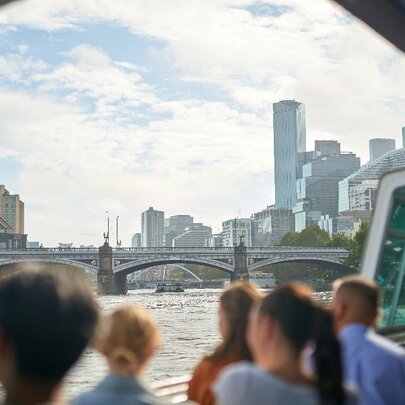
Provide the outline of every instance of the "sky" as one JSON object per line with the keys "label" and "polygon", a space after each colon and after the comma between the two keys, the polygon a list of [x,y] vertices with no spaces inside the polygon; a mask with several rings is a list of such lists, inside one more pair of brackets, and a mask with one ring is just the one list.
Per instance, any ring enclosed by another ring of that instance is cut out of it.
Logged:
{"label": "sky", "polygon": [[401,129],[405,124],[405,57],[390,44],[328,0],[51,0],[24,0],[0,9],[0,182],[25,202],[25,229],[29,239],[52,247],[59,242],[99,246],[106,227],[106,210],[110,212],[111,222],[120,217],[120,240],[129,247],[132,234],[140,231],[140,214],[150,206],[165,211],[165,216],[188,214],[219,232],[223,221],[237,216],[245,217],[274,203],[272,103],[285,99],[294,99],[306,105],[307,150],[313,149],[315,139],[333,139],[341,142],[342,150],[355,152],[365,164],[368,159],[368,139],[378,137],[394,138],[401,148]]}

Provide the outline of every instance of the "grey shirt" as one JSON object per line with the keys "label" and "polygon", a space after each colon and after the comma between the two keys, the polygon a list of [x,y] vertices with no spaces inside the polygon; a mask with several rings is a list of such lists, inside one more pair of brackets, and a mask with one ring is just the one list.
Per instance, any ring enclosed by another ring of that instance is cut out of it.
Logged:
{"label": "grey shirt", "polygon": [[[280,404],[285,405],[320,405],[319,396],[317,391],[314,387],[292,384],[280,379],[248,362],[242,362],[225,368],[213,385],[213,391],[219,405],[276,405]],[[355,405],[359,404],[356,396],[352,393],[348,393],[346,403],[346,405]]]}
{"label": "grey shirt", "polygon": [[160,405],[167,404],[158,398],[137,378],[133,376],[124,376],[116,374],[110,374],[103,380],[92,390],[85,393],[79,396],[72,401],[72,405],[91,405],[95,404],[100,405],[113,405],[117,404],[124,405]]}

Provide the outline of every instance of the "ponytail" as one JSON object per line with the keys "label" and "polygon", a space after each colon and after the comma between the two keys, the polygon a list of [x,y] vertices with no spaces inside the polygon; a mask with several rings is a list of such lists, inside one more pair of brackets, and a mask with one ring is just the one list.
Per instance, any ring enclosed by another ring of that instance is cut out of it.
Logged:
{"label": "ponytail", "polygon": [[340,405],[344,404],[346,397],[342,381],[343,374],[339,343],[334,333],[332,315],[327,311],[314,302],[312,291],[300,283],[291,283],[280,286],[263,299],[259,312],[268,316],[277,322],[285,337],[299,356],[310,341],[315,345],[313,356],[316,376],[315,381],[319,393],[321,405]]}
{"label": "ponytail", "polygon": [[314,360],[317,377],[316,382],[320,395],[321,405],[342,405],[345,401],[346,397],[342,382],[343,378],[343,370],[342,366],[340,346],[333,329],[333,319],[331,313],[321,308],[314,308],[315,312],[314,323],[314,339],[315,343]]}

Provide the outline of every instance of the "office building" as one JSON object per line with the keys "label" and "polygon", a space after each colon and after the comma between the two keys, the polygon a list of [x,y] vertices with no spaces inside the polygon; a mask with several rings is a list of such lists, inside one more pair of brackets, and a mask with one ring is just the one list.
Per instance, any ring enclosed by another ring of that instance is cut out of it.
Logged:
{"label": "office building", "polygon": [[207,241],[212,235],[212,231],[211,227],[204,225],[200,223],[195,223],[185,229],[183,233],[173,238],[172,245],[174,247],[185,247],[183,248],[192,247],[206,247]]}
{"label": "office building", "polygon": [[305,108],[304,104],[291,100],[286,100],[273,104],[274,155],[275,175],[275,199],[277,208],[287,208],[291,209],[295,206],[296,200],[296,182],[299,171],[299,153],[306,152],[306,137]]}
{"label": "office building", "polygon": [[405,148],[405,127],[403,127],[402,130],[402,148]]}
{"label": "office building", "polygon": [[[328,153],[302,166],[302,178],[298,179],[296,183],[297,199],[315,199],[319,200],[322,215],[328,215],[333,218],[338,216],[338,196],[339,182],[360,168],[360,158],[352,153],[342,153],[330,154]],[[322,152],[329,152],[333,150],[340,150],[340,145],[333,147],[327,144],[328,148],[321,147]]]}
{"label": "office building", "polygon": [[279,243],[287,232],[294,231],[295,227],[294,216],[291,209],[283,208],[277,208],[273,205],[251,215],[252,223],[252,246],[265,247]]}
{"label": "office building", "polygon": [[295,217],[295,231],[300,232],[309,226],[315,224],[317,225],[321,218],[321,207],[319,199],[304,198],[297,201],[297,203],[293,209],[293,213]]}
{"label": "office building", "polygon": [[142,247],[163,247],[164,219],[164,212],[162,211],[154,210],[152,206],[148,210],[144,211],[141,215],[141,222],[142,232],[141,230]]}
{"label": "office building", "polygon": [[345,236],[348,232],[351,234],[353,227],[355,221],[353,217],[347,216],[341,216],[334,218],[330,218],[329,215],[323,215],[318,222],[318,226],[323,230],[327,231],[331,236],[334,234],[345,234]]}
{"label": "office building", "polygon": [[232,247],[238,245],[242,242],[245,246],[250,247],[252,246],[252,220],[249,218],[236,218],[222,222],[222,227],[223,247]]}
{"label": "office building", "polygon": [[184,233],[185,229],[191,227],[193,223],[193,218],[189,215],[176,215],[165,219],[164,228],[164,247],[172,247],[172,242],[175,237],[180,235]]}
{"label": "office building", "polygon": [[377,192],[379,181],[377,180],[365,180],[358,184],[352,186],[349,190],[350,210],[372,210],[374,209]]}
{"label": "office building", "polygon": [[222,248],[223,246],[223,240],[222,233],[218,233],[220,234],[214,234],[209,238],[207,239],[205,247],[217,248]]}
{"label": "office building", "polygon": [[340,143],[336,141],[332,140],[315,140],[315,153],[316,151],[318,155],[324,156],[332,154],[340,154],[341,150]]}
{"label": "office building", "polygon": [[7,223],[11,225],[13,233],[18,234],[24,234],[24,203],[20,200],[19,195],[11,195],[4,185],[0,185],[0,215]]}
{"label": "office building", "polygon": [[141,248],[142,246],[142,240],[141,233],[135,233],[131,239],[131,247],[134,248]]}
{"label": "office building", "polygon": [[347,211],[351,211],[352,209],[350,201],[350,189],[359,185],[366,180],[379,180],[386,173],[399,169],[405,168],[405,149],[398,149],[387,153],[380,157],[364,165],[357,171],[339,182],[339,202],[338,207],[339,213],[343,213]]}
{"label": "office building", "polygon": [[376,159],[377,159],[386,153],[395,150],[395,140],[393,139],[379,138],[375,138],[370,140],[369,141],[369,146],[370,162]]}

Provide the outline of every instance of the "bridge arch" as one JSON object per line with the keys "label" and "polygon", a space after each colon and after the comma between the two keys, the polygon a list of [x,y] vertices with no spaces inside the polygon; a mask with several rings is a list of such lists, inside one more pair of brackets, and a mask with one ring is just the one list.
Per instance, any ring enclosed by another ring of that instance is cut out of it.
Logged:
{"label": "bridge arch", "polygon": [[81,262],[68,259],[56,259],[34,258],[21,258],[17,259],[6,259],[0,260],[0,273],[3,266],[7,265],[23,263],[39,263],[52,264],[52,263],[72,266],[73,267],[80,268],[94,276],[97,276],[98,268],[94,266]]}
{"label": "bridge arch", "polygon": [[274,258],[266,259],[248,266],[248,272],[259,270],[265,266],[283,263],[291,263],[295,262],[304,263],[310,263],[328,265],[334,269],[346,272],[353,272],[353,268],[343,265],[338,258],[313,256],[313,257],[306,256],[298,257]]}
{"label": "bridge arch", "polygon": [[209,266],[228,273],[232,274],[234,273],[234,269],[232,265],[225,263],[208,259],[200,258],[195,258],[191,259],[185,258],[163,258],[161,259],[151,258],[138,261],[126,263],[117,266],[113,268],[113,273],[117,275],[120,274],[128,274],[145,269],[149,267],[168,264],[183,264],[185,263]]}
{"label": "bridge arch", "polygon": [[[177,268],[179,268],[183,271],[187,273],[197,280],[198,281],[203,281],[203,280],[190,270],[183,266],[179,264],[175,264],[173,265]],[[145,272],[151,268],[147,268],[145,269],[139,270],[137,271],[138,275],[139,275]]]}

